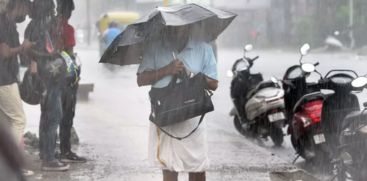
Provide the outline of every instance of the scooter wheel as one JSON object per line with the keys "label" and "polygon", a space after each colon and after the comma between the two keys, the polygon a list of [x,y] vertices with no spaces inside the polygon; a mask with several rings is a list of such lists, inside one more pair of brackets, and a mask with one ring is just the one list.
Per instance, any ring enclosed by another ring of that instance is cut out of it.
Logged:
{"label": "scooter wheel", "polygon": [[284,140],[284,136],[283,131],[281,128],[277,127],[272,127],[271,131],[270,132],[270,136],[272,140],[273,141],[275,146],[280,147],[282,144]]}
{"label": "scooter wheel", "polygon": [[246,136],[250,136],[249,132],[243,128],[243,124],[241,120],[240,120],[238,116],[234,116],[234,121],[233,119],[234,125],[235,127],[238,132],[242,135],[248,137]]}

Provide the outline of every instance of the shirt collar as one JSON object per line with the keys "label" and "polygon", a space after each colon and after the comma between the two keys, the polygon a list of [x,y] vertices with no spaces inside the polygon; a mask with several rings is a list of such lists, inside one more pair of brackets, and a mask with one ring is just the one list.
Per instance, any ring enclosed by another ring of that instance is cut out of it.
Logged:
{"label": "shirt collar", "polygon": [[[182,51],[186,50],[190,50],[194,48],[195,44],[193,42],[191,38],[190,37],[185,47]],[[171,49],[170,43],[165,41],[162,41],[164,47],[170,49]]]}

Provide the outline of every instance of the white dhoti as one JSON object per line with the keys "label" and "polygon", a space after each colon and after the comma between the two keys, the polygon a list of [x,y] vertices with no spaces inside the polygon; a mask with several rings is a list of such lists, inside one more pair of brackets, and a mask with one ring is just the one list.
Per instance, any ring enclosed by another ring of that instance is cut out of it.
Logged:
{"label": "white dhoti", "polygon": [[[203,122],[195,132],[190,136],[182,140],[178,140],[169,136],[164,133],[152,123],[150,123],[149,150],[149,159],[156,165],[165,170],[173,171],[178,172],[203,172],[207,170],[209,166],[208,151],[208,147],[206,131],[206,125],[204,120]],[[185,136],[193,130],[197,126],[200,116],[180,123],[164,127],[163,129],[169,133],[175,136],[181,137]]]}

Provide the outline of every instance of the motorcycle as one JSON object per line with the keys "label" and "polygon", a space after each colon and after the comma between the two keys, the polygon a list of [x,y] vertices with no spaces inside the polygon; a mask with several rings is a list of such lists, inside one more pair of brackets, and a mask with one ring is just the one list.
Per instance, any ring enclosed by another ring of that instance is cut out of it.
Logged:
{"label": "motorcycle", "polygon": [[[302,57],[308,53],[309,45],[305,44],[301,49],[300,65],[293,66],[287,70],[286,74],[283,81],[285,93],[285,98],[286,106],[290,122],[288,128],[288,132],[291,136],[291,143],[299,155],[309,162],[317,164],[329,164],[336,154],[335,150],[337,150],[340,128],[346,115],[354,111],[359,111],[359,103],[357,97],[352,93],[355,89],[351,86],[351,82],[358,76],[354,71],[339,69],[329,71],[324,77],[315,69],[318,64],[302,63]],[[307,83],[306,79],[311,72],[315,72],[321,77],[316,83]],[[327,93],[320,91],[325,89],[333,91],[333,93]]]}
{"label": "motorcycle", "polygon": [[337,30],[333,32],[333,34],[326,36],[328,37],[324,40],[325,48],[328,51],[340,51],[347,50],[351,47],[349,46],[351,43],[351,39],[349,34],[351,30],[350,28],[347,29],[341,32]]}
{"label": "motorcycle", "polygon": [[325,96],[321,91],[319,84],[307,82],[307,78],[314,72],[322,76],[316,69],[316,66],[320,63],[314,63],[316,64],[302,62],[302,58],[307,55],[310,48],[309,44],[305,44],[300,48],[301,57],[299,60],[299,65],[295,65],[288,68],[283,78],[283,88],[285,92],[285,96],[284,97],[286,105],[287,115],[289,119],[289,126],[287,132],[291,138],[291,142],[298,155],[305,159],[306,161],[314,163],[321,161],[324,155],[324,149],[320,148],[325,141],[324,135],[322,134],[321,123],[321,116],[323,104]]}
{"label": "motorcycle", "polygon": [[235,127],[242,135],[246,136],[266,138],[270,137],[276,146],[280,146],[283,142],[284,135],[282,129],[284,127],[285,115],[284,98],[283,100],[284,93],[279,82],[274,78],[268,81],[264,81],[261,73],[251,73],[251,69],[254,63],[259,57],[251,58],[246,55],[252,49],[252,45],[246,45],[245,50],[244,57],[236,61],[233,66],[231,71],[229,73],[233,78],[231,84],[231,97],[235,106],[229,114],[234,117],[234,123]]}
{"label": "motorcycle", "polygon": [[[367,176],[367,114],[367,102],[363,104],[364,109],[362,111],[357,110],[348,114],[343,120],[339,137],[339,144],[337,148],[337,152],[333,160],[334,172],[335,174],[334,179],[338,178],[338,181],[346,181],[347,179],[357,181],[361,181],[366,180]],[[351,84],[353,88],[362,90],[367,87],[367,77],[359,77],[354,79]]]}

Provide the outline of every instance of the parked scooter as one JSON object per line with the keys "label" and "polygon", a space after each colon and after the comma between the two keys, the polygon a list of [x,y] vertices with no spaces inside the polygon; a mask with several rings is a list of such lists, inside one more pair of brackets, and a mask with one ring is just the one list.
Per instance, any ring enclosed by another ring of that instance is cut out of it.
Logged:
{"label": "parked scooter", "polygon": [[[337,149],[332,162],[334,167],[335,178],[339,181],[353,180],[354,181],[363,181],[367,179],[367,102],[363,104],[364,108],[362,111],[357,110],[348,114],[343,121],[340,129],[339,142]],[[362,89],[367,88],[367,78],[363,76],[364,77],[359,77],[353,80],[351,84],[353,88],[358,89]]]}
{"label": "parked scooter", "polygon": [[265,138],[270,137],[276,146],[280,146],[283,142],[283,135],[282,127],[284,127],[285,114],[284,99],[283,100],[284,93],[279,82],[274,78],[269,81],[263,81],[262,74],[259,73],[255,74],[251,73],[251,69],[255,60],[257,60],[258,56],[254,58],[250,58],[245,54],[253,48],[250,44],[245,47],[245,52],[244,57],[235,62],[230,73],[233,77],[231,85],[231,96],[235,106],[231,112],[230,115],[234,117],[234,124],[236,129],[243,135],[248,136]]}
{"label": "parked scooter", "polygon": [[317,72],[316,67],[319,64],[306,63],[302,62],[302,58],[307,55],[310,47],[307,43],[300,48],[301,57],[299,61],[299,65],[295,65],[288,68],[283,78],[283,86],[285,93],[285,99],[287,114],[289,121],[288,134],[290,134],[292,144],[298,155],[305,159],[306,161],[315,163],[321,161],[325,153],[324,149],[320,148],[325,141],[324,135],[322,134],[321,123],[321,116],[323,104],[325,97],[320,91],[320,87],[318,83],[310,83],[306,81],[310,74],[314,72],[318,74],[322,77],[321,74]]}

